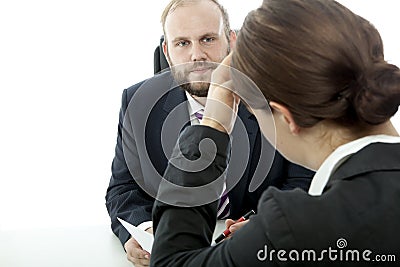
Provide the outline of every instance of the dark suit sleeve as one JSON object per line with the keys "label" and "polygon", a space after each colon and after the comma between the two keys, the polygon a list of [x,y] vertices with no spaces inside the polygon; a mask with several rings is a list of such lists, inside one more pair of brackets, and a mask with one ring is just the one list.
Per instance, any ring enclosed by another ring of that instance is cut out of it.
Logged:
{"label": "dark suit sleeve", "polygon": [[[214,247],[210,247],[212,234],[215,227],[217,208],[217,201],[198,206],[181,207],[188,204],[183,201],[177,201],[180,205],[170,205],[160,200],[160,196],[164,197],[177,193],[166,183],[160,185],[158,196],[153,209],[153,221],[155,233],[155,241],[152,249],[151,266],[177,266],[181,267],[192,266],[276,266],[273,262],[260,261],[257,257],[257,252],[267,246],[271,249],[273,247],[266,237],[264,222],[261,216],[257,216],[235,234],[232,238]],[[174,149],[173,158],[184,158],[196,161],[201,155],[198,148],[199,141],[205,138],[212,139],[217,146],[217,153],[211,164],[204,170],[197,172],[184,171],[175,164],[169,164],[164,175],[166,180],[180,186],[199,187],[210,183],[219,177],[226,169],[226,159],[228,154],[229,138],[226,134],[205,126],[191,126],[184,130],[179,140],[179,146],[182,153],[178,155]],[[203,149],[201,153],[207,153]]]}
{"label": "dark suit sleeve", "polygon": [[[130,235],[116,218],[119,217],[135,225],[137,225],[145,221],[151,221],[151,209],[155,200],[142,190],[136,182],[132,175],[141,176],[140,164],[133,136],[128,136],[130,132],[123,129],[124,118],[129,101],[127,90],[123,90],[122,103],[119,118],[117,143],[115,150],[115,156],[112,163],[112,174],[106,194],[106,206],[111,219],[111,226],[113,231],[118,237],[123,245],[130,237]],[[130,150],[130,169],[128,168],[123,151],[123,144],[122,136],[124,134],[124,138],[129,138]],[[138,179],[143,177],[134,177]]]}

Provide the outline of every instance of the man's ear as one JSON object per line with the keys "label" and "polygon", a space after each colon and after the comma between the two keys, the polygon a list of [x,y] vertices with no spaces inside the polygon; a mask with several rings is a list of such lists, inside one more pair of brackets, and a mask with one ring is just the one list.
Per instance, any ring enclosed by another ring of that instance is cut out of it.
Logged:
{"label": "man's ear", "polygon": [[162,43],[163,52],[167,61],[169,65],[170,67],[171,65],[171,63],[169,59],[168,51],[168,47],[166,42],[165,39]]}
{"label": "man's ear", "polygon": [[233,30],[230,31],[230,37],[229,35],[230,41],[229,39],[230,43],[230,50],[232,51],[234,48],[236,43],[237,37],[236,32]]}
{"label": "man's ear", "polygon": [[291,113],[287,107],[283,105],[272,101],[272,102],[269,103],[271,108],[275,111],[281,114],[285,122],[288,126],[290,130],[290,131],[293,135],[297,135],[300,133],[300,129],[301,129],[295,122]]}

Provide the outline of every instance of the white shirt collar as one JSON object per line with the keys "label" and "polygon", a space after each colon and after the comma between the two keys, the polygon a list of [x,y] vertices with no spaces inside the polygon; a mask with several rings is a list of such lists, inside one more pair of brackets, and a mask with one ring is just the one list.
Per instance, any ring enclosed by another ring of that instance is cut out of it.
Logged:
{"label": "white shirt collar", "polygon": [[353,141],[340,146],[332,153],[328,157],[322,164],[314,176],[309,189],[308,193],[313,196],[320,196],[329,180],[333,172],[351,156],[359,151],[363,148],[372,143],[400,143],[400,137],[391,136],[387,135],[374,135],[370,136],[367,136]]}
{"label": "white shirt collar", "polygon": [[189,114],[190,116],[194,115],[194,114],[202,109],[204,110],[204,106],[194,99],[189,93],[185,91],[186,96],[188,100],[188,108]]}

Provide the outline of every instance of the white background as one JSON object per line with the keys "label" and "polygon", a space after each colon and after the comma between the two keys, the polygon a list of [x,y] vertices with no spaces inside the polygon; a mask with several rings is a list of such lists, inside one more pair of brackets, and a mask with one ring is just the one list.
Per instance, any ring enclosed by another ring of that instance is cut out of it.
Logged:
{"label": "white background", "polygon": [[[168,1],[98,0],[33,0],[0,1],[0,115],[1,127],[0,150],[0,230],[22,227],[40,227],[97,224],[105,224],[109,222],[104,203],[104,198],[109,179],[117,132],[118,115],[122,90],[152,75],[153,71],[153,52],[162,32],[159,21],[162,10]],[[387,60],[400,66],[400,42],[396,25],[400,25],[399,10],[400,5],[398,0],[340,0],[358,14],[370,20],[380,31],[384,41]],[[259,6],[261,0],[232,1],[223,0],[231,16],[232,27],[239,29],[247,12]],[[400,131],[400,114],[393,119]]]}

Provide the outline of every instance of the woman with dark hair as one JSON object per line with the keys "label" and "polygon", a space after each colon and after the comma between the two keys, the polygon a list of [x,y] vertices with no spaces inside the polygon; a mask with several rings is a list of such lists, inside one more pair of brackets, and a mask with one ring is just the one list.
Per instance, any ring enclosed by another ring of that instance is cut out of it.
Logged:
{"label": "woman with dark hair", "polygon": [[[159,199],[153,208],[153,220],[156,231],[151,261],[152,266],[286,266],[299,264],[306,266],[322,265],[377,266],[395,265],[399,261],[400,195],[400,138],[389,119],[397,112],[400,102],[400,69],[384,60],[383,47],[379,32],[368,22],[333,0],[265,0],[262,6],[248,15],[239,34],[235,50],[222,64],[231,66],[249,77],[262,93],[261,98],[225,67],[220,66],[213,75],[214,86],[210,87],[205,114],[201,125],[187,128],[182,134],[175,154],[178,164],[170,164],[165,174],[166,182],[159,187]],[[266,138],[273,140],[273,120],[276,128],[276,147],[289,160],[317,171],[308,193],[300,190],[284,192],[273,188],[268,189],[259,201],[258,212],[228,239],[210,248],[211,235],[215,225],[217,200],[207,205],[190,207],[181,201],[178,206],[162,202],[163,196],[175,193],[171,183],[190,188],[209,184],[223,174],[229,152],[229,133],[235,119],[235,112],[230,112],[226,107],[236,110],[239,99],[246,102],[256,117]],[[204,156],[212,161],[208,167],[197,173],[184,171],[179,164],[179,159],[197,160]],[[214,146],[201,148],[200,140],[214,140]],[[233,82],[233,92],[225,88]]]}

